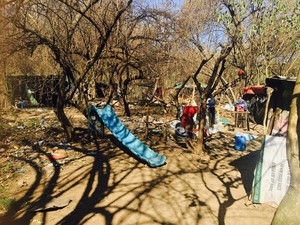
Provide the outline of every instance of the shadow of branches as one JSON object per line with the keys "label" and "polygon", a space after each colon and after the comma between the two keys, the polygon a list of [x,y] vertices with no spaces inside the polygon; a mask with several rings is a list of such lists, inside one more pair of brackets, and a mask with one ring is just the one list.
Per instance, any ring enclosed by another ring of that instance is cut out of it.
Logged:
{"label": "shadow of branches", "polygon": [[[209,148],[210,163],[205,164],[201,163],[201,159],[196,155],[183,151],[181,147],[171,140],[166,144],[152,146],[153,150],[167,156],[167,164],[158,168],[150,168],[132,156],[112,135],[108,135],[106,139],[95,139],[91,144],[83,137],[82,142],[71,145],[64,145],[65,151],[76,153],[76,157],[65,161],[50,159],[49,163],[52,169],[50,173],[45,173],[36,161],[25,158],[17,158],[30,166],[34,175],[34,180],[14,205],[1,219],[2,224],[19,225],[26,224],[62,224],[66,225],[75,224],[138,224],[190,225],[195,224],[226,224],[228,210],[237,202],[246,197],[249,192],[249,175],[253,167],[244,166],[241,173],[239,165],[252,161],[251,157],[244,162],[238,161],[249,153],[236,152],[233,148],[233,143],[228,142],[228,138],[233,138],[227,134],[219,133],[208,138],[206,143]],[[55,199],[66,199],[72,201],[64,207],[47,210],[47,206]],[[29,143],[33,151],[41,155],[48,155],[39,144]],[[245,188],[238,197],[233,194],[237,188]],[[60,143],[50,143],[54,146],[61,146]],[[42,210],[32,210],[38,207]],[[82,136],[87,133],[84,129]],[[223,140],[227,138],[227,143]]]}

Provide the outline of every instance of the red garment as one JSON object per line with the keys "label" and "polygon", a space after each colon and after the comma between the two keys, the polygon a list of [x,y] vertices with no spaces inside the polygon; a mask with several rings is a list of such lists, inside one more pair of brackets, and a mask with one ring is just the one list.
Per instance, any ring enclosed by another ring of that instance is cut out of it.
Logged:
{"label": "red garment", "polygon": [[197,113],[199,113],[200,109],[199,107],[195,106],[184,106],[183,109],[183,114],[181,118],[181,125],[182,127],[186,126],[191,123],[191,119],[192,120],[194,115]]}

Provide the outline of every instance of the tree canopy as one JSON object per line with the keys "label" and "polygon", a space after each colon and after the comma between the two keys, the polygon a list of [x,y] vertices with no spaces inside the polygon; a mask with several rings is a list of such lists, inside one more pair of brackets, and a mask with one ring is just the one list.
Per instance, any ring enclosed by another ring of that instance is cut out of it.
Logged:
{"label": "tree canopy", "polygon": [[178,83],[183,83],[190,79],[196,84],[202,102],[219,87],[221,79],[235,80],[237,70],[242,69],[246,74],[246,85],[264,84],[265,78],[275,75],[295,76],[299,66],[299,1],[249,0],[179,1],[158,1],[151,4],[147,1],[120,0],[112,1],[84,0],[76,1],[60,0],[56,1],[36,0],[30,1],[12,0],[1,2],[1,45],[3,50],[1,54],[2,62],[5,67],[5,75],[20,74],[40,74],[44,75],[55,74],[59,76],[58,97],[56,112],[70,138],[72,134],[72,125],[64,115],[63,109],[67,103],[71,103],[85,114],[89,99],[87,89],[95,82],[108,83],[111,90],[108,101],[117,93],[123,101],[126,115],[130,115],[129,100],[138,93],[132,87],[147,82],[149,87],[157,81],[164,87],[171,87]]}

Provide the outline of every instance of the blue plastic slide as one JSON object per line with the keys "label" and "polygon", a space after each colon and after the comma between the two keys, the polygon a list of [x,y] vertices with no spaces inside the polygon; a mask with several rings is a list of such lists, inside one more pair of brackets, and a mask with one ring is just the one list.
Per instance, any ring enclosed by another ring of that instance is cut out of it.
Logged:
{"label": "blue plastic slide", "polygon": [[[131,133],[124,125],[119,119],[111,106],[107,104],[102,110],[98,108],[93,105],[89,106],[88,111],[88,118],[91,124],[95,122],[92,119],[92,115],[98,115],[102,121],[98,122],[103,122],[106,126],[119,141],[125,146],[135,155],[147,163],[151,167],[156,167],[164,165],[166,160],[166,157],[155,152],[144,144]],[[96,116],[96,120],[100,119]]]}

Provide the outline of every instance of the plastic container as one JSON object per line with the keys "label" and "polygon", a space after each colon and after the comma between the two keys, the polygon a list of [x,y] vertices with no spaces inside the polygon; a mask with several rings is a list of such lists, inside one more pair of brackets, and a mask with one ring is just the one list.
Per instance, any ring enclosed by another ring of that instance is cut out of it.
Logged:
{"label": "plastic container", "polygon": [[246,138],[243,136],[235,136],[235,148],[234,146],[235,150],[241,151],[244,151],[246,148]]}

